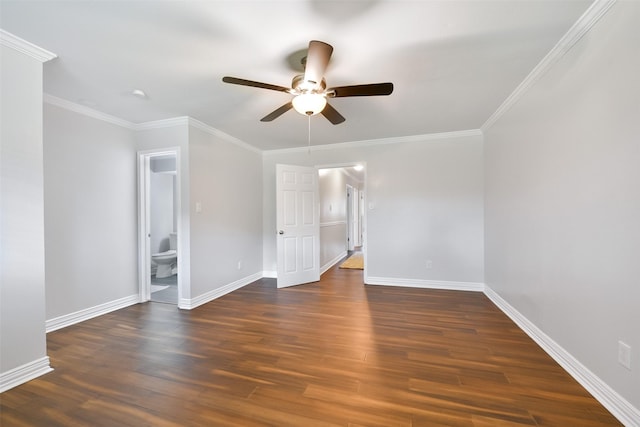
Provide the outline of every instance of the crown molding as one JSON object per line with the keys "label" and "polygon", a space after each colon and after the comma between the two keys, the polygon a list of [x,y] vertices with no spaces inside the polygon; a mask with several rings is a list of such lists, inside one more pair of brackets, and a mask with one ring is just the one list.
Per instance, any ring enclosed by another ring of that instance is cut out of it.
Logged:
{"label": "crown molding", "polygon": [[177,126],[192,126],[216,137],[256,153],[262,153],[262,151],[251,145],[204,123],[200,121],[187,116],[175,117],[169,119],[155,120],[150,122],[136,123],[130,122],[73,102],[45,93],[43,96],[44,102],[80,114],[110,123],[135,131],[141,131],[167,128]]}
{"label": "crown molding", "polygon": [[238,146],[253,152],[261,154],[263,151],[239,139],[202,122],[196,119],[189,117],[188,120],[188,124],[211,135]]}
{"label": "crown molding", "polygon": [[594,2],[550,51],[498,108],[480,128],[484,133],[517,102],[538,80],[582,38],[606,13],[617,0],[595,0]]}
{"label": "crown molding", "polygon": [[0,44],[11,48],[17,51],[25,54],[43,63],[53,59],[58,58],[56,54],[33,44],[18,37],[4,30],[0,29]]}
{"label": "crown molding", "polygon": [[263,155],[280,154],[313,151],[331,150],[369,146],[406,143],[409,142],[420,142],[437,141],[445,139],[452,139],[466,137],[483,136],[483,132],[479,129],[448,132],[406,136],[355,141],[331,144],[297,147],[293,148],[269,150],[263,151]]}
{"label": "crown molding", "polygon": [[135,130],[137,125],[128,121],[107,114],[85,106],[54,96],[50,94],[44,93],[43,96],[43,101],[48,104],[52,105],[90,117],[106,122],[126,128],[131,130]]}
{"label": "crown molding", "polygon": [[189,124],[189,117],[185,116],[177,117],[152,121],[134,124],[134,130],[139,131],[150,130],[155,129],[159,129]]}
{"label": "crown molding", "polygon": [[[141,131],[179,126],[191,126],[223,140],[248,150],[262,155],[305,152],[310,149],[305,146],[286,149],[268,150],[264,151],[226,133],[189,116],[184,116],[139,123],[134,123],[52,95],[44,93],[43,98],[44,102],[53,105],[90,117],[123,127],[130,130]],[[313,151],[330,150],[412,142],[424,142],[467,137],[483,136],[481,129],[470,130],[438,133],[376,139],[313,146],[309,148]]]}
{"label": "crown molding", "polygon": [[73,102],[44,93],[43,98],[44,102],[53,105],[90,117],[123,127],[135,131],[141,131],[179,126],[192,126],[216,137],[256,153],[262,153],[262,151],[255,147],[248,144],[241,140],[212,127],[202,122],[187,116],[176,117],[172,118],[146,122],[136,124]]}

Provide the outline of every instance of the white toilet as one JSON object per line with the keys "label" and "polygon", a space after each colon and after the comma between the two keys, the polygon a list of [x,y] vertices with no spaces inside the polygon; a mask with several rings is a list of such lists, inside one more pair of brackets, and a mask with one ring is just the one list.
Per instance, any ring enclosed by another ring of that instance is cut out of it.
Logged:
{"label": "white toilet", "polygon": [[169,237],[170,243],[170,249],[164,252],[153,254],[150,256],[152,261],[157,264],[156,278],[165,278],[177,273],[177,233],[170,233]]}

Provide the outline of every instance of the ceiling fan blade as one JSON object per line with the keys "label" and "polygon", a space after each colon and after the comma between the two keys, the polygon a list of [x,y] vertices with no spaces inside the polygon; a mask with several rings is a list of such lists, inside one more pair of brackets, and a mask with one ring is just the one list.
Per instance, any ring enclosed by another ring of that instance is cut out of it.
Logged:
{"label": "ceiling fan blade", "polygon": [[285,87],[254,81],[232,77],[226,76],[222,78],[222,82],[233,84],[260,88],[278,91],[290,93],[290,89]]}
{"label": "ceiling fan blade", "polygon": [[268,122],[272,121],[292,108],[293,108],[292,102],[289,102],[280,107],[261,119],[260,121],[264,122]]}
{"label": "ceiling fan blade", "polygon": [[327,92],[328,96],[337,97],[373,96],[386,95],[390,95],[393,91],[393,83],[388,82],[386,83],[366,84],[336,87],[328,89]]}
{"label": "ceiling fan blade", "polygon": [[332,124],[336,125],[341,123],[345,121],[346,119],[334,108],[329,104],[327,102],[327,104],[323,110],[322,110],[321,114],[325,116]]}
{"label": "ceiling fan blade", "polygon": [[304,79],[305,83],[317,88],[321,85],[324,74],[329,62],[333,49],[332,45],[316,40],[310,41],[306,61]]}

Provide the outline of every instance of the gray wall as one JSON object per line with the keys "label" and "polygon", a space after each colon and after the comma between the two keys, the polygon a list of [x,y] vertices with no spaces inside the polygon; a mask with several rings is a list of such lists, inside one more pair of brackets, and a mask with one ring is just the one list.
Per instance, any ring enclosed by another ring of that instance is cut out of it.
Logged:
{"label": "gray wall", "polygon": [[[261,193],[262,163],[260,154],[220,139],[188,124],[186,119],[167,126],[150,124],[142,130],[135,131],[45,103],[45,230],[47,257],[47,320],[137,294],[138,290],[137,231],[136,152],[169,148],[179,148],[181,220],[181,228],[178,232],[181,258],[182,299],[192,299],[246,277],[262,272],[262,200]],[[201,204],[202,212],[195,212],[195,200]]]}
{"label": "gray wall", "polygon": [[[486,284],[546,334],[636,407],[640,407],[640,289],[638,285],[640,244],[640,79],[640,2],[617,2],[603,19],[545,74],[514,106],[486,131],[486,204]],[[617,363],[618,339],[632,346],[631,372]]]}
{"label": "gray wall", "polygon": [[45,312],[45,262],[43,197],[42,106],[42,62],[0,44],[0,90],[2,94],[0,102],[0,203],[1,209],[0,222],[0,376],[4,388],[4,374],[8,371],[40,360],[48,369],[49,363],[46,357]]}
{"label": "gray wall", "polygon": [[[196,127],[190,126],[189,133],[191,200],[190,210],[191,224],[191,287],[192,297],[196,297],[262,271],[262,204],[261,189],[262,167],[260,154],[221,139]],[[200,204],[201,211],[196,213],[195,204]]]}
{"label": "gray wall", "polygon": [[46,317],[51,319],[134,295],[138,293],[136,167],[134,135],[132,130],[46,103],[44,107],[44,175],[46,274]]}
{"label": "gray wall", "polygon": [[[380,145],[349,145],[313,150],[308,154],[306,150],[279,151],[266,152],[264,156],[263,196],[264,200],[264,271],[276,271],[275,206],[275,165],[279,163],[304,165],[308,166],[353,163],[366,163],[367,176],[366,187],[367,231],[367,273],[369,277],[394,279],[482,283],[484,279],[483,236],[483,143],[480,133],[467,136],[437,139],[426,138],[420,141]],[[432,259],[432,269],[425,268],[427,259]]]}

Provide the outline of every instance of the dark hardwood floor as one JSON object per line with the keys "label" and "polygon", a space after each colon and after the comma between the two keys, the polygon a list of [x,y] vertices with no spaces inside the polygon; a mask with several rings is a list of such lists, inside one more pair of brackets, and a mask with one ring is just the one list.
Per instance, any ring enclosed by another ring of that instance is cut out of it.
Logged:
{"label": "dark hardwood floor", "polygon": [[333,268],[318,283],[277,290],[273,279],[261,280],[191,311],[179,311],[175,306],[158,303],[140,304],[48,334],[48,353],[55,371],[0,395],[0,423],[3,427],[16,426],[409,426],[608,426],[621,424],[481,293],[371,286],[362,286],[362,271]]}

